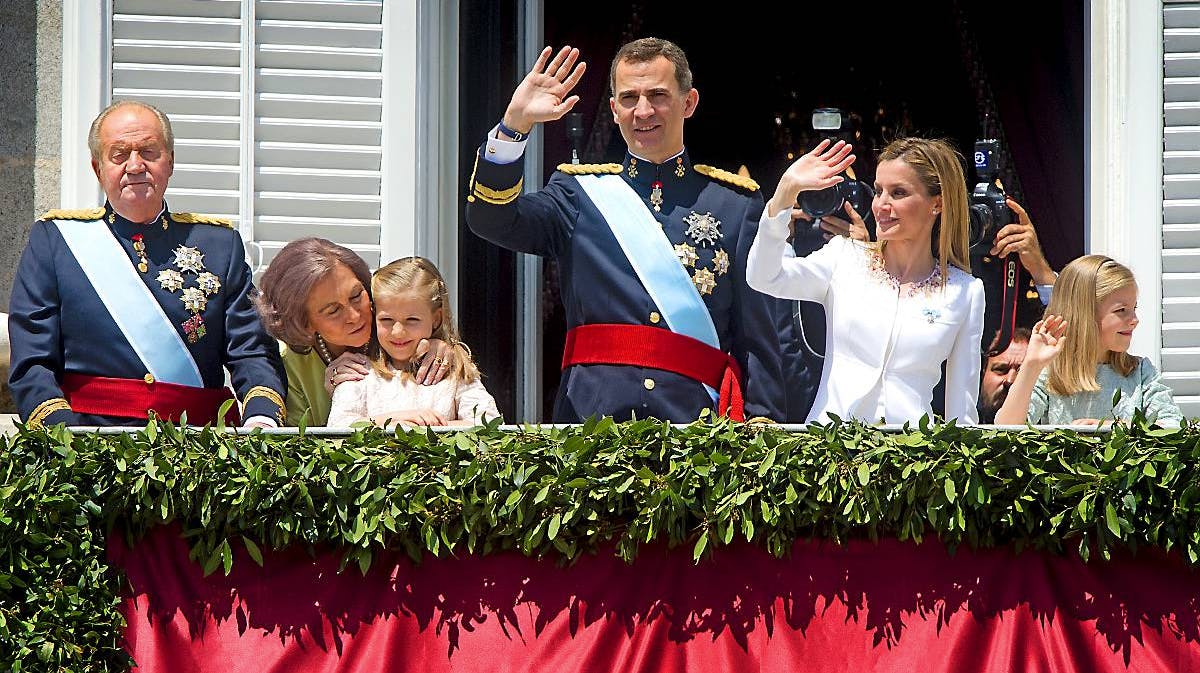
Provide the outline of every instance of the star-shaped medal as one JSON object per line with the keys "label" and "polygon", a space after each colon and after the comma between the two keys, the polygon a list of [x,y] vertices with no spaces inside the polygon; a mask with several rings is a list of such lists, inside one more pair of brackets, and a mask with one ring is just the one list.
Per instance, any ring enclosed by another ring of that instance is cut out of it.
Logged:
{"label": "star-shaped medal", "polygon": [[181,245],[174,250],[174,264],[183,271],[189,271],[197,274],[205,270],[203,263],[203,255],[198,248],[189,247]]}
{"label": "star-shaped medal", "polygon": [[716,280],[714,274],[708,269],[702,268],[695,271],[692,277],[693,282],[701,295],[708,295],[712,293],[716,286]]}
{"label": "star-shaped medal", "polygon": [[160,284],[163,290],[173,293],[183,288],[184,283],[184,278],[179,272],[173,269],[164,269],[158,274],[156,279]]}
{"label": "star-shaped medal", "polygon": [[216,293],[220,290],[221,284],[218,278],[213,274],[207,271],[200,274],[197,279],[197,286],[203,291],[205,295],[210,296]]}
{"label": "star-shaped medal", "polygon": [[715,245],[722,235],[720,229],[720,222],[709,212],[702,214],[693,212],[683,219],[685,223],[689,225],[684,233],[700,246],[706,246]]}
{"label": "star-shaped medal", "polygon": [[674,251],[680,262],[685,267],[694,267],[698,259],[698,255],[696,249],[685,242],[674,245]]}
{"label": "star-shaped medal", "polygon": [[726,274],[729,270],[730,262],[727,252],[723,249],[719,249],[714,253],[713,264],[713,269],[718,276]]}
{"label": "star-shaped medal", "polygon": [[186,309],[190,312],[198,314],[204,311],[206,306],[207,300],[202,290],[196,287],[189,287],[183,291],[181,299]]}

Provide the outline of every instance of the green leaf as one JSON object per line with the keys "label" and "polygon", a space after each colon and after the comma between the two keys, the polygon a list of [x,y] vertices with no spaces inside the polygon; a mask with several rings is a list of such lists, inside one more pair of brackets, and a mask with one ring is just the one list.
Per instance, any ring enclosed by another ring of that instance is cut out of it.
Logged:
{"label": "green leaf", "polygon": [[556,539],[562,522],[562,516],[560,513],[556,513],[549,519],[547,534],[548,539],[552,541]]}
{"label": "green leaf", "polygon": [[695,544],[693,551],[693,558],[694,562],[698,562],[703,555],[708,545],[708,534],[702,534]]}
{"label": "green leaf", "polygon": [[953,503],[956,499],[957,496],[955,483],[952,478],[948,477],[944,481],[943,487],[945,496],[948,502]]}
{"label": "green leaf", "polygon": [[760,464],[757,472],[759,477],[764,477],[774,464],[777,456],[775,448],[771,448],[766,455]]}
{"label": "green leaf", "polygon": [[230,574],[233,562],[232,553],[228,540],[226,539],[221,542],[220,552],[224,573],[227,577]]}
{"label": "green leaf", "polygon": [[264,565],[264,561],[260,550],[257,544],[253,540],[243,535],[242,538],[244,545],[249,555],[255,562],[260,567]]}
{"label": "green leaf", "polygon": [[864,486],[867,485],[870,479],[871,472],[870,467],[867,463],[860,463],[857,469],[857,477],[859,484]]}
{"label": "green leaf", "polygon": [[1105,508],[1105,517],[1108,529],[1114,536],[1119,537],[1121,536],[1121,530],[1116,510],[1112,503],[1108,501]]}

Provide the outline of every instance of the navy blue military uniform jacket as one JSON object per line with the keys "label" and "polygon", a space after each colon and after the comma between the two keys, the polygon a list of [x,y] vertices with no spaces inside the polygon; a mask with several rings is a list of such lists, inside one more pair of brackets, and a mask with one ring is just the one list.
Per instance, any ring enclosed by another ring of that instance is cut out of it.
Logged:
{"label": "navy blue military uniform jacket", "polygon": [[[561,291],[568,329],[587,324],[632,324],[668,328],[603,217],[571,173],[619,173],[641,198],[661,226],[710,311],[722,349],[733,355],[742,370],[746,417],[760,416],[782,420],[783,395],[777,325],[778,311],[772,299],[749,288],[745,281],[745,262],[764,203],[754,181],[704,166],[693,166],[686,153],[659,166],[627,154],[623,164],[563,165],[540,192],[521,195],[522,163],[496,164],[484,159],[485,147],[481,147],[469,188],[467,223],[476,234],[507,249],[556,258],[561,268]],[[701,382],[663,370],[628,365],[574,365],[563,373],[554,414],[556,422],[577,422],[594,415],[608,415],[620,420],[649,417],[687,423],[715,404]],[[717,221],[720,233],[712,243],[687,233],[693,222]],[[652,210],[655,182],[661,182],[660,211]]]}
{"label": "navy blue military uniform jacket", "polygon": [[[136,224],[121,217],[107,205],[102,209],[51,212],[35,223],[18,267],[11,296],[9,326],[11,346],[10,384],[21,418],[30,424],[111,425],[141,425],[145,420],[74,413],[65,403],[61,382],[65,373],[151,381],[145,366],[100,299],[53,220],[95,220],[102,217],[135,268],[142,259],[134,247],[134,235],[142,234],[147,270],[139,274],[187,346],[208,389],[225,386],[224,366],[230,370],[234,390],[243,403],[243,417],[260,416],[282,419],[286,380],[277,345],[264,331],[251,302],[252,280],[239,233],[213,219],[164,211],[151,224]],[[169,279],[177,270],[177,250],[182,246],[201,252],[203,269],[216,277],[220,287],[206,297],[198,314],[184,305],[183,290],[196,284],[193,273],[185,274],[185,287],[175,289]]]}

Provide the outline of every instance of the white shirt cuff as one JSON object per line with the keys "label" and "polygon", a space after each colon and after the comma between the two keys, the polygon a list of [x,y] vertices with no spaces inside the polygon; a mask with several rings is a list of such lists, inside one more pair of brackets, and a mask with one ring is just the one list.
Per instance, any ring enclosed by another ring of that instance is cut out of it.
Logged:
{"label": "white shirt cuff", "polygon": [[260,415],[256,415],[245,419],[243,425],[245,427],[257,422],[265,424],[271,427],[279,427],[278,421],[268,416]]}
{"label": "white shirt cuff", "polygon": [[485,146],[484,158],[491,163],[501,165],[514,163],[522,158],[527,140],[514,141],[503,138],[497,138],[499,125],[496,125],[488,134]]}

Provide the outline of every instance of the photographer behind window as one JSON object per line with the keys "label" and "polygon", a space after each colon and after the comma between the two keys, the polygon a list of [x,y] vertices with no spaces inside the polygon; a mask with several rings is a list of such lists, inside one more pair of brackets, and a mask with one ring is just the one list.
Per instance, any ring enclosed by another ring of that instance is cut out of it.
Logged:
{"label": "photographer behind window", "polygon": [[983,280],[988,309],[984,327],[985,342],[980,347],[988,356],[1004,351],[1015,328],[1024,322],[1018,317],[1023,315],[1031,321],[1038,317],[1043,307],[1029,304],[1030,295],[1022,290],[1021,269],[1030,275],[1043,304],[1047,303],[1055,277],[1044,257],[1034,229],[1025,210],[1007,194],[999,178],[1004,163],[999,141],[992,139],[976,140],[973,157],[976,179],[971,195],[970,218],[970,257],[972,274]]}

